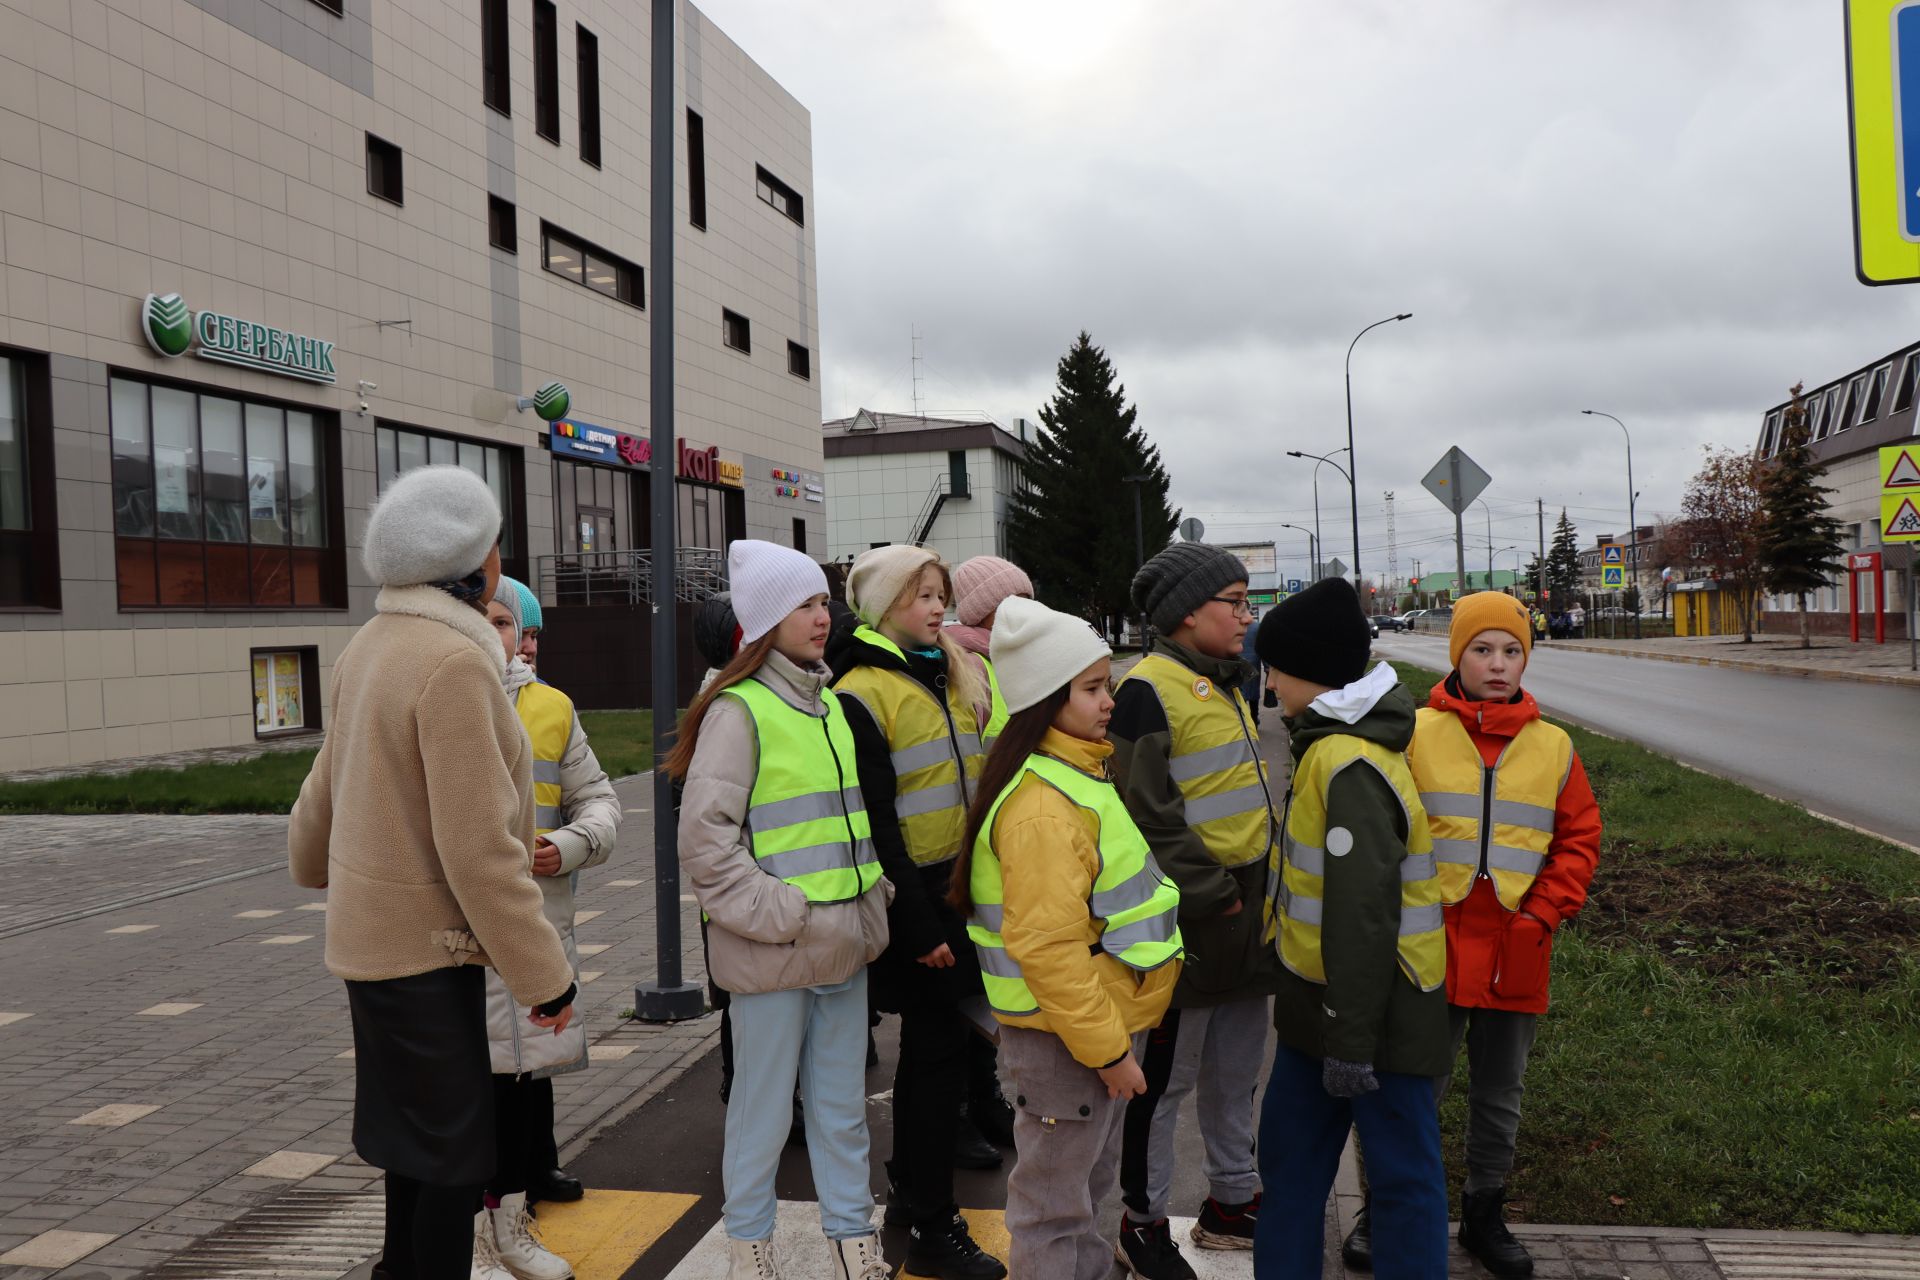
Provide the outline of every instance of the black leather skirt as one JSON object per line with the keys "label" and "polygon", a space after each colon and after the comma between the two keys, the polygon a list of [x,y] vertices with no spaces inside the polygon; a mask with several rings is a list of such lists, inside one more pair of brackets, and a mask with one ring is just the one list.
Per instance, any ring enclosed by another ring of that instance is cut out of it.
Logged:
{"label": "black leather skirt", "polygon": [[478,1186],[493,1175],[495,1160],[494,1105],[485,1010],[485,970],[478,965],[449,967],[398,979],[346,983],[355,1040],[356,1091],[353,1138],[357,1154],[372,1166],[434,1185]]}

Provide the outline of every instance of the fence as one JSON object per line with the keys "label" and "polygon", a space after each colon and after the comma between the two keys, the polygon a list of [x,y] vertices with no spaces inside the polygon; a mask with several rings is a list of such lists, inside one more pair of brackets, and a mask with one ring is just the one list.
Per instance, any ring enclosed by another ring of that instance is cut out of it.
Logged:
{"label": "fence", "polygon": [[[536,557],[534,589],[548,602],[561,606],[653,604],[653,562],[651,549],[631,549]],[[689,547],[677,549],[674,579],[674,597],[682,602],[701,601],[727,588],[725,555],[720,549]]]}

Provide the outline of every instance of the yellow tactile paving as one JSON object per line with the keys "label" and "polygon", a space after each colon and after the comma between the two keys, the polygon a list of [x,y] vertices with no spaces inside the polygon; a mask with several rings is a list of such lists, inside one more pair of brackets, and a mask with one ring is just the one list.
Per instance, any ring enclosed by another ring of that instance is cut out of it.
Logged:
{"label": "yellow tactile paving", "polygon": [[[1010,1247],[1010,1236],[1006,1227],[1004,1211],[995,1209],[962,1209],[961,1213],[968,1225],[975,1242],[987,1253],[1003,1261],[1007,1258]],[[933,1280],[909,1271],[904,1266],[896,1274],[902,1280]]]}
{"label": "yellow tactile paving", "polygon": [[536,1213],[538,1232],[546,1247],[567,1260],[574,1269],[576,1280],[617,1280],[700,1199],[694,1194],[589,1189],[582,1200],[571,1203],[540,1203]]}

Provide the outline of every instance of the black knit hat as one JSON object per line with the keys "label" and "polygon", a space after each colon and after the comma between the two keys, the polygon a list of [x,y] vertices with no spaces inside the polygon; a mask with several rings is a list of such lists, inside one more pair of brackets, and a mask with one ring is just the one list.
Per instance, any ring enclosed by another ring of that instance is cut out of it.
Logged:
{"label": "black knit hat", "polygon": [[729,663],[737,650],[736,642],[740,629],[732,606],[730,592],[721,592],[702,601],[695,611],[692,630],[695,647],[710,668],[723,668]]}
{"label": "black knit hat", "polygon": [[1371,650],[1371,632],[1354,587],[1343,578],[1326,578],[1277,604],[1261,622],[1254,647],[1262,663],[1287,675],[1332,688],[1341,688],[1360,679],[1366,672]]}
{"label": "black knit hat", "polygon": [[1175,542],[1145,563],[1137,572],[1130,585],[1133,603],[1162,634],[1176,630],[1186,617],[1231,584],[1248,581],[1248,572],[1239,558],[1220,548],[1197,542]]}

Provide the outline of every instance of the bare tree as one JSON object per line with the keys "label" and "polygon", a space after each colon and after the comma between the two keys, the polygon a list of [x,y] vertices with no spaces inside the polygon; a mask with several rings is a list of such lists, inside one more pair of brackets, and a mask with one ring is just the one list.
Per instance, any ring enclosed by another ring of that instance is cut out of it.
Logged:
{"label": "bare tree", "polygon": [[1761,539],[1764,505],[1761,488],[1761,464],[1747,451],[1707,448],[1704,464],[1688,483],[1683,502],[1679,531],[1702,567],[1734,589],[1741,610],[1743,642],[1752,642],[1754,607],[1769,574]]}

